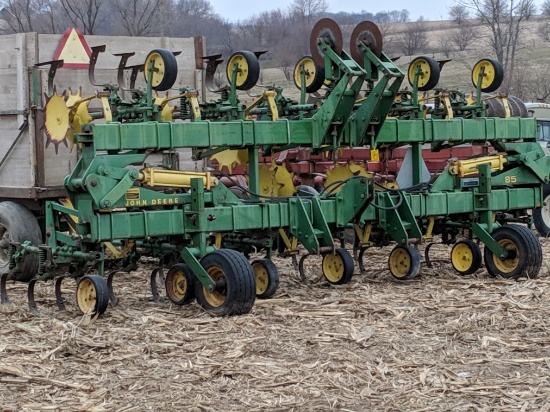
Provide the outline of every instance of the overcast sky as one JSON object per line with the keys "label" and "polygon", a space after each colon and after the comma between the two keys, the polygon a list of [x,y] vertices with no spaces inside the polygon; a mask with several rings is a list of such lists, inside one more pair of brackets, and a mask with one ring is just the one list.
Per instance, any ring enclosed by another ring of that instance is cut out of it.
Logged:
{"label": "overcast sky", "polygon": [[[373,13],[390,10],[399,10],[406,9],[410,11],[411,20],[415,20],[422,15],[427,20],[440,20],[448,18],[448,9],[455,4],[454,0],[398,0],[384,1],[362,0],[328,0],[329,6],[329,11],[335,13],[340,11],[351,12],[359,12],[363,10]],[[242,20],[264,11],[272,10],[278,8],[286,9],[292,0],[277,0],[273,1],[249,0],[239,0],[235,1],[225,0],[209,0],[216,12],[225,19],[231,21]],[[543,4],[543,0],[534,0],[537,5]]]}

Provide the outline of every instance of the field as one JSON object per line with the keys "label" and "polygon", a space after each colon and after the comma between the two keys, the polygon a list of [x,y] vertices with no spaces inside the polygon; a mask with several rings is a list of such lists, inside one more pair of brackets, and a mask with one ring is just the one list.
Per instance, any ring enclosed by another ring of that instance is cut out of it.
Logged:
{"label": "field", "polygon": [[[322,278],[318,260],[308,259],[308,283],[303,283],[287,260],[276,260],[281,272],[281,287],[273,299],[257,301],[250,315],[220,319],[204,313],[196,303],[180,308],[166,301],[155,305],[150,299],[147,265],[140,273],[114,279],[121,303],[97,320],[80,315],[73,300],[72,281],[64,283],[68,304],[68,312],[56,311],[51,284],[37,286],[37,295],[41,300],[41,317],[32,317],[26,307],[25,285],[9,284],[10,304],[0,307],[0,411],[207,411],[312,410],[365,411],[369,410],[464,411],[550,411],[550,333],[550,268],[544,262],[539,279],[514,281],[489,278],[483,268],[467,278],[456,275],[448,262],[449,247],[434,246],[434,269],[423,268],[422,276],[408,283],[394,281],[385,266],[390,249],[374,249],[366,254],[367,274],[361,275],[357,269],[351,284],[332,288]],[[550,257],[550,240],[542,239],[545,261]]]}

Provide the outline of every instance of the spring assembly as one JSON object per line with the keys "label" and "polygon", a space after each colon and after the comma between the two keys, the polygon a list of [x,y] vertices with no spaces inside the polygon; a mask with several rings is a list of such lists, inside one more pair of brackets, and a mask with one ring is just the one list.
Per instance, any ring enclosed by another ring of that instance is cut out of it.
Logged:
{"label": "spring assembly", "polygon": [[229,90],[227,89],[223,89],[221,93],[221,99],[225,101],[225,100],[229,100]]}
{"label": "spring assembly", "polygon": [[43,275],[45,272],[46,250],[40,249],[38,255],[39,259],[38,270],[38,275]]}
{"label": "spring assembly", "polygon": [[189,101],[187,97],[186,96],[182,96],[180,99],[180,117],[183,119],[185,119],[189,117]]}
{"label": "spring assembly", "polygon": [[12,270],[16,265],[15,261],[14,256],[16,250],[14,245],[10,244],[8,248],[9,266],[9,270]]}

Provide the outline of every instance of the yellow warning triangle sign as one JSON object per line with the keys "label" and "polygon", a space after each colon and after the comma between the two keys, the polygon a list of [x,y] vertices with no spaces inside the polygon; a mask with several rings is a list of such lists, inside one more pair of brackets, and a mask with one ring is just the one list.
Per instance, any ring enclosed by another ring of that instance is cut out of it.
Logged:
{"label": "yellow warning triangle sign", "polygon": [[79,29],[75,28],[68,28],[64,34],[59,44],[54,56],[54,60],[64,60],[63,68],[78,69],[88,68],[91,51],[83,35]]}

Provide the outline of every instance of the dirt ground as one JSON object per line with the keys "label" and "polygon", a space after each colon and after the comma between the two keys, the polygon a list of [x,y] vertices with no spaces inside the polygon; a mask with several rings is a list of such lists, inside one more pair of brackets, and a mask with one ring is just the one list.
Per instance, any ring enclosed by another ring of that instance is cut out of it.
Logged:
{"label": "dirt ground", "polygon": [[550,411],[550,276],[549,272],[550,240],[542,239],[545,258],[539,279],[514,281],[490,278],[482,268],[473,276],[461,277],[455,274],[448,262],[449,248],[442,246],[433,247],[437,259],[433,269],[423,268],[421,277],[409,282],[394,281],[385,266],[390,249],[371,250],[365,256],[368,273],[360,275],[358,269],[350,284],[332,288],[322,278],[319,259],[309,258],[308,284],[302,283],[288,260],[277,260],[281,275],[281,287],[273,299],[257,301],[250,315],[220,319],[203,312],[196,303],[181,308],[166,301],[156,304],[151,301],[146,271],[114,280],[121,302],[97,320],[79,314],[74,301],[72,283],[65,283],[68,312],[56,311],[51,284],[37,286],[41,315],[33,318],[26,307],[25,285],[9,284],[11,303],[0,308],[0,411],[326,411],[411,411]]}

